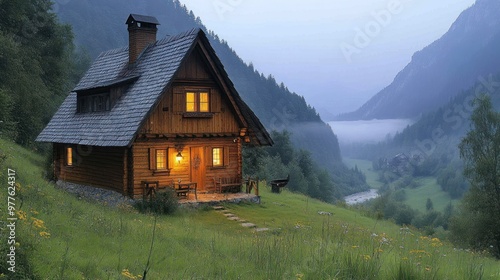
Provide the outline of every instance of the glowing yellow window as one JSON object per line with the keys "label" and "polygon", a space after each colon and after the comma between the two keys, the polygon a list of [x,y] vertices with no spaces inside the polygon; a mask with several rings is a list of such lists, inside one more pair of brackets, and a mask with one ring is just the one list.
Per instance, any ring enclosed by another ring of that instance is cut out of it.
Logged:
{"label": "glowing yellow window", "polygon": [[217,167],[218,166],[223,166],[223,149],[221,148],[213,148],[212,153],[213,166]]}
{"label": "glowing yellow window", "polygon": [[200,92],[199,95],[199,111],[202,112],[209,112],[209,96],[208,92]]}
{"label": "glowing yellow window", "polygon": [[66,160],[67,158],[66,164],[67,162],[67,166],[73,166],[73,149],[72,147],[68,147],[66,151],[67,155],[67,156]]}
{"label": "glowing yellow window", "polygon": [[196,104],[196,94],[193,92],[187,92],[186,95],[186,111],[189,112],[195,112],[197,111]]}
{"label": "glowing yellow window", "polygon": [[159,170],[163,170],[167,169],[167,150],[158,149],[157,151],[156,149],[156,169]]}

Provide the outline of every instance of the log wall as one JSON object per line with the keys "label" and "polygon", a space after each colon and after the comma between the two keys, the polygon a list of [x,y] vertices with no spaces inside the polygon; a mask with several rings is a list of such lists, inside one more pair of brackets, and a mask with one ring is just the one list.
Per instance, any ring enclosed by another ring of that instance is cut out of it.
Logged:
{"label": "log wall", "polygon": [[[127,155],[126,148],[120,147],[102,147],[56,144],[54,144],[54,170],[57,178],[64,181],[104,188],[113,190],[125,194],[127,193],[126,188],[127,176],[125,171],[127,159]],[[73,166],[67,166],[66,161],[66,147],[72,147],[76,152],[73,161]]]}

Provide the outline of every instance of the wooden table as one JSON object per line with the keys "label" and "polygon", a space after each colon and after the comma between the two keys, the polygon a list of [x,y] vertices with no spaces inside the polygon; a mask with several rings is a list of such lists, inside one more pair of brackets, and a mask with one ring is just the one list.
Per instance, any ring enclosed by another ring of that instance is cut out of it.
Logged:
{"label": "wooden table", "polygon": [[197,201],[197,183],[195,182],[179,182],[175,183],[175,190],[178,196],[181,195],[185,195],[187,198],[187,195],[190,191],[194,189],[195,198]]}
{"label": "wooden table", "polygon": [[155,196],[156,194],[156,189],[158,189],[159,185],[159,181],[141,181],[141,185],[143,186],[143,198],[145,198],[149,196],[151,198]]}

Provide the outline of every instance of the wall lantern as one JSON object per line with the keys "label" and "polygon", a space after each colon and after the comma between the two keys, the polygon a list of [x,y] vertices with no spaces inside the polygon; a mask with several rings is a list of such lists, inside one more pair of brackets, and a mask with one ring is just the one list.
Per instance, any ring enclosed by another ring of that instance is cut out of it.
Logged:
{"label": "wall lantern", "polygon": [[176,149],[178,153],[177,153],[176,157],[175,157],[179,165],[183,159],[182,150],[183,152],[184,146],[184,145],[179,143],[175,145],[175,149]]}
{"label": "wall lantern", "polygon": [[178,162],[179,164],[183,158],[183,157],[180,151],[179,151],[177,155],[176,154],[176,159]]}

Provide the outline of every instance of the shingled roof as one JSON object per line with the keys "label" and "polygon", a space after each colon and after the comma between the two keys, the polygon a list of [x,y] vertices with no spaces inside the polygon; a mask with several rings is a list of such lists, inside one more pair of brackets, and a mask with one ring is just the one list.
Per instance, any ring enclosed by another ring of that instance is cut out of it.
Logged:
{"label": "shingled roof", "polygon": [[[269,135],[259,120],[238,94],[210,44],[204,32],[200,29],[193,29],[175,36],[170,36],[156,42],[146,48],[132,68],[129,67],[128,48],[117,49],[102,53],[96,60],[76,87],[68,96],[47,126],[39,135],[35,141],[98,146],[130,146],[133,142],[142,123],[153,110],[165,89],[170,86],[183,61],[187,58],[199,39],[208,50],[211,58],[216,64],[231,92],[231,95],[249,128],[252,143],[258,145],[271,145],[272,141]],[[77,113],[77,92],[113,86],[121,83],[130,83],[128,89],[110,111],[86,113]]]}

